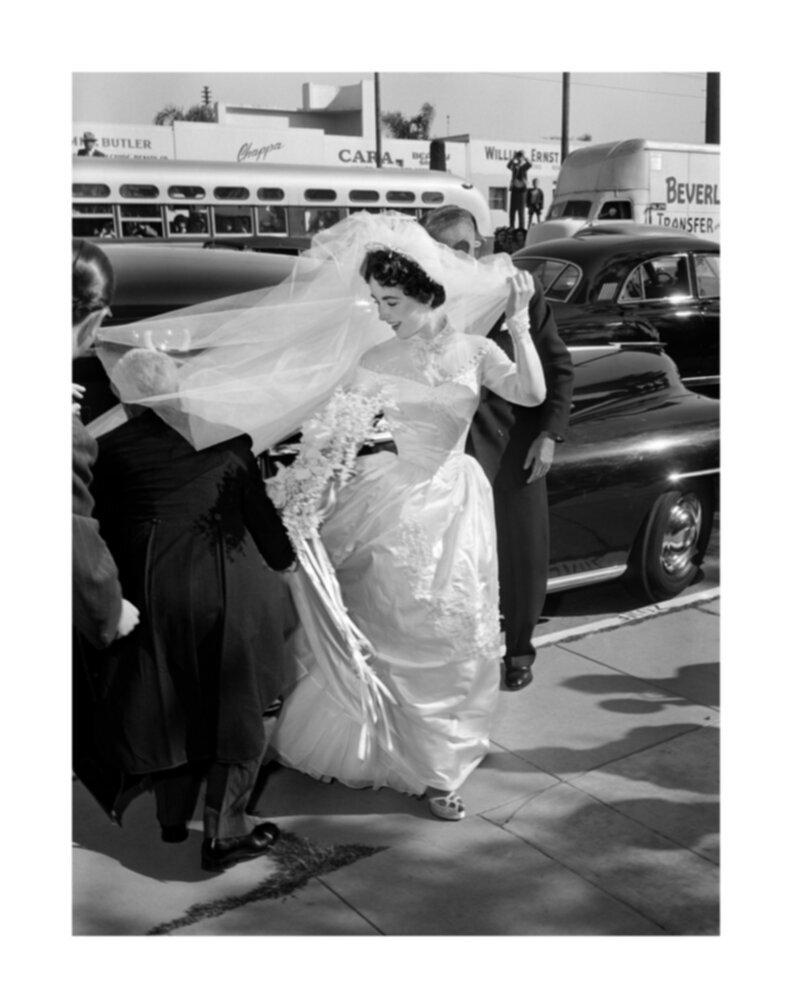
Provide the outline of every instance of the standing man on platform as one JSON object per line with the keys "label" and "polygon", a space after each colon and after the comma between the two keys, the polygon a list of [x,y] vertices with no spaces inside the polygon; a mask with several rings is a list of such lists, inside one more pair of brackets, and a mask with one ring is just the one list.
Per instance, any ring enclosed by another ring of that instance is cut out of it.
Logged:
{"label": "standing man on platform", "polygon": [[525,230],[525,215],[527,188],[527,173],[531,167],[531,162],[527,161],[522,150],[518,150],[507,164],[507,168],[511,172],[510,195],[509,226],[514,230],[516,217],[518,221],[518,226],[521,230]]}
{"label": "standing man on platform", "polygon": [[[549,561],[549,523],[546,478],[553,462],[556,443],[562,441],[571,406],[574,373],[571,356],[557,332],[552,313],[538,284],[528,307],[531,334],[543,366],[548,395],[542,405],[530,408],[513,405],[483,388],[480,406],[473,420],[466,450],[479,461],[493,487],[497,533],[501,608],[506,631],[505,687],[510,690],[521,690],[533,680],[532,666],[537,652],[531,640],[545,600]],[[446,206],[433,212],[423,223],[434,240],[470,255],[481,245],[474,219],[469,212],[456,206]],[[502,316],[488,335],[513,359],[513,347]]]}

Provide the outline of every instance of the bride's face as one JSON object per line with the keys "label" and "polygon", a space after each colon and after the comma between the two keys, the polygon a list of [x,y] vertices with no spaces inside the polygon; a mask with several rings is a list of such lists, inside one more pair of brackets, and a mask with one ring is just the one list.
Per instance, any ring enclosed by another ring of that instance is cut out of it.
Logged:
{"label": "bride's face", "polygon": [[416,334],[428,324],[433,314],[433,308],[405,294],[401,288],[381,286],[373,277],[369,281],[369,286],[373,299],[377,306],[380,319],[391,327],[398,338],[406,339]]}

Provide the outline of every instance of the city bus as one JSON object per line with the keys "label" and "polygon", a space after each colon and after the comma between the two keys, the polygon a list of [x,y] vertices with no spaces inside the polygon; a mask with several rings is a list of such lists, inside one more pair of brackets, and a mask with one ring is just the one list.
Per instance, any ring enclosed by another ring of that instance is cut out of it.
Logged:
{"label": "city bus", "polygon": [[487,202],[472,184],[445,172],[402,169],[220,163],[198,161],[73,158],[72,199],[72,236],[107,242],[161,242],[200,245],[234,245],[271,251],[295,253],[309,246],[312,235],[354,212],[396,210],[420,219],[435,208],[453,203],[473,213],[486,250],[491,249],[493,232]]}

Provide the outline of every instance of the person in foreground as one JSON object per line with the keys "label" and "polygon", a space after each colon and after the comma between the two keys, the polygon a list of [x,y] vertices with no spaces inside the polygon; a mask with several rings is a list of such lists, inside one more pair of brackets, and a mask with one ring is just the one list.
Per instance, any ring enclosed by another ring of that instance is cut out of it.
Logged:
{"label": "person in foreground", "polygon": [[[93,500],[90,492],[91,472],[97,453],[97,445],[82,423],[79,403],[84,391],[80,386],[72,386],[77,400],[73,408],[72,425],[72,468],[73,622],[79,637],[77,648],[87,645],[100,650],[131,632],[138,622],[138,611],[129,601],[123,598],[116,565],[99,531],[98,521],[93,517]],[[102,321],[108,312],[114,286],[112,265],[99,247],[84,241],[74,241],[72,252],[72,359],[76,360],[89,352]]]}
{"label": "person in foreground", "polygon": [[[283,525],[267,496],[245,434],[198,451],[152,410],[128,405],[129,420],[101,436],[95,475],[96,506],[104,535],[118,563],[121,585],[143,614],[138,631],[116,647],[104,666],[105,694],[99,709],[109,751],[128,776],[152,781],[163,841],[185,841],[203,778],[206,782],[202,866],[213,872],[264,853],[279,836],[273,823],[254,824],[246,813],[265,747],[264,716],[280,694],[289,599],[281,579],[270,568],[283,571],[295,558]],[[141,347],[123,356],[109,376],[123,400],[174,393],[179,388],[175,364],[167,355]]]}
{"label": "person in foreground", "polygon": [[[116,564],[100,531],[91,490],[92,474],[98,451],[96,441],[90,436],[81,419],[83,386],[73,385],[72,432],[72,753],[74,771],[104,808],[110,809],[118,794],[122,777],[99,757],[90,740],[91,711],[97,684],[92,671],[105,652],[117,646],[117,642],[133,631],[139,620],[139,611],[123,594]],[[90,352],[99,326],[108,312],[114,289],[114,277],[110,261],[99,247],[84,241],[74,241],[72,251],[72,360],[77,361]]]}
{"label": "person in foreground", "polygon": [[[341,490],[321,534],[337,574],[345,606],[372,646],[371,665],[394,698],[390,747],[379,734],[363,759],[356,747],[360,725],[355,713],[336,703],[326,684],[327,670],[314,658],[306,634],[299,630],[295,646],[299,679],[286,701],[272,741],[281,762],[321,779],[335,778],[350,787],[385,786],[407,793],[428,796],[430,811],[439,818],[458,821],[466,814],[458,789],[486,753],[499,687],[500,646],[497,565],[492,493],[481,466],[463,450],[482,386],[523,407],[536,407],[546,395],[542,367],[529,333],[527,306],[534,288],[529,274],[517,273],[502,288],[514,351],[514,364],[493,341],[456,330],[445,316],[444,264],[456,257],[438,247],[417,224],[404,225],[397,247],[370,247],[359,266],[381,319],[391,329],[391,337],[363,353],[352,386],[385,398],[385,420],[399,451],[360,457],[354,478]],[[302,622],[313,617],[295,594]]]}
{"label": "person in foreground", "polygon": [[[540,406],[528,406],[508,401],[495,390],[485,389],[472,423],[466,450],[480,462],[493,488],[498,547],[501,611],[504,618],[506,642],[505,685],[508,690],[520,690],[531,683],[536,652],[532,638],[545,602],[549,561],[549,521],[546,477],[553,463],[556,444],[563,441],[571,406],[575,370],[569,352],[558,334],[551,310],[540,287],[535,287],[528,309],[532,337],[541,362],[548,395]],[[479,244],[475,220],[467,210],[451,205],[436,210],[423,223],[434,240],[470,255]],[[505,354],[512,355],[511,343],[501,315],[488,336]]]}

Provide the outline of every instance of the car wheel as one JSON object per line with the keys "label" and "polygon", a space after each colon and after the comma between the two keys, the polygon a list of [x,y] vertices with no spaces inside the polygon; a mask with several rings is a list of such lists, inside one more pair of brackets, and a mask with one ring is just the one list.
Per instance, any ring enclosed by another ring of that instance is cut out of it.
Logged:
{"label": "car wheel", "polygon": [[632,551],[629,572],[631,579],[648,601],[658,601],[674,597],[691,584],[698,572],[706,551],[712,527],[713,508],[709,493],[702,487],[664,493],[656,500],[643,525]]}

